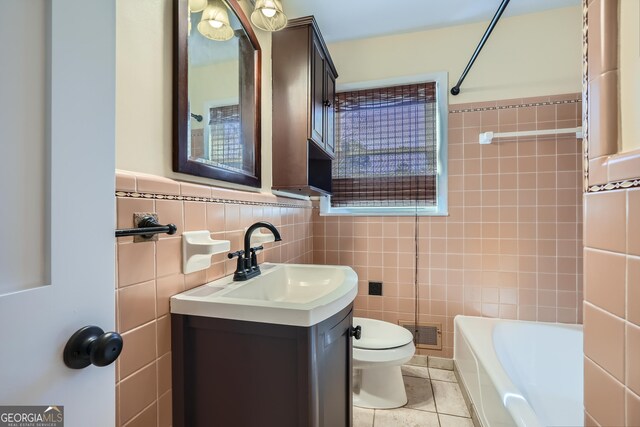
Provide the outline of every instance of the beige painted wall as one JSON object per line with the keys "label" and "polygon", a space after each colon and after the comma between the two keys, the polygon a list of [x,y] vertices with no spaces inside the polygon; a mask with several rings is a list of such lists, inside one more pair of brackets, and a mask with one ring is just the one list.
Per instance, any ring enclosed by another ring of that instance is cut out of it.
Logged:
{"label": "beige painted wall", "polygon": [[[218,101],[218,105],[230,105],[229,102],[237,104],[239,97],[239,76],[238,74],[239,60],[233,60],[225,62],[190,68],[189,100],[192,113],[209,117],[204,104]],[[191,121],[191,129],[197,129],[203,128],[207,121],[198,122],[192,118]]]}
{"label": "beige painted wall", "polygon": [[[460,103],[581,92],[581,71],[582,45],[581,36],[582,14],[581,7],[571,7],[539,13],[501,19],[497,25],[464,82],[459,96],[449,96],[449,103]],[[378,80],[447,70],[449,74],[449,89],[456,83],[488,25],[484,22],[411,33],[343,42],[328,45],[339,74],[339,84],[371,80]]]}
{"label": "beige painted wall", "polygon": [[[174,173],[171,166],[172,122],[172,0],[117,0],[117,51],[116,144],[117,168],[159,175],[182,180],[242,188],[231,184]],[[452,98],[449,103],[456,103],[577,92],[581,92],[581,8],[574,7],[536,14],[503,19],[497,27],[463,86],[461,95]],[[427,31],[332,44],[328,46],[339,72],[339,83],[347,83],[448,70],[451,81],[457,79],[486,28],[486,22]],[[271,36],[256,29],[263,50],[262,151],[262,191],[271,191],[271,84]],[[245,8],[249,2],[240,2]]]}
{"label": "beige painted wall", "polygon": [[619,51],[621,126],[621,152],[627,152],[633,150],[640,149],[640,22],[640,0],[621,0],[619,4],[620,11],[619,32]]}

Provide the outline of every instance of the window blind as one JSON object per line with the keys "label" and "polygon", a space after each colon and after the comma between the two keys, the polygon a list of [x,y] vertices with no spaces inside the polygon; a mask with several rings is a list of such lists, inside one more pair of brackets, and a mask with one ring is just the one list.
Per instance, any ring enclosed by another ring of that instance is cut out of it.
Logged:
{"label": "window blind", "polygon": [[333,193],[330,204],[335,207],[399,207],[414,206],[427,207],[436,205],[437,145],[437,110],[435,81],[417,84],[343,92],[336,94],[336,150],[332,168]]}
{"label": "window blind", "polygon": [[244,147],[241,140],[240,125],[241,127],[239,104],[216,107],[209,108],[209,123],[208,121],[210,140],[208,141],[209,147],[209,159],[218,166],[232,169],[243,170],[243,153]]}

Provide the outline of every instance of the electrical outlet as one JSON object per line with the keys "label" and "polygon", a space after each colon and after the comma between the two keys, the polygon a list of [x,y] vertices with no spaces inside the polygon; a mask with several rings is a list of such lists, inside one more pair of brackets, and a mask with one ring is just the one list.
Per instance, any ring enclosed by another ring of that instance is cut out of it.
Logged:
{"label": "electrical outlet", "polygon": [[374,295],[381,296],[382,294],[382,282],[376,282],[370,281],[369,284],[369,295]]}

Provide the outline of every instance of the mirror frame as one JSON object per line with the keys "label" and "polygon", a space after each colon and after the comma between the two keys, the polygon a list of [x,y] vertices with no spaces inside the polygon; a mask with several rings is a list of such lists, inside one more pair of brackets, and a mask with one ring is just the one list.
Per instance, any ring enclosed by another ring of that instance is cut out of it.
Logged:
{"label": "mirror frame", "polygon": [[[253,187],[261,188],[261,60],[262,52],[256,35],[248,19],[237,0],[224,0],[236,15],[244,28],[250,42],[254,49],[253,92],[253,106],[241,106],[241,113],[249,107],[255,118],[252,128],[253,134],[253,143],[254,175],[249,174],[218,167],[194,161],[188,158],[188,146],[191,138],[188,134],[190,115],[189,105],[188,74],[189,67],[188,46],[188,0],[174,0],[174,33],[173,42],[174,58],[173,91],[173,171]],[[245,136],[243,131],[242,137],[244,141]]]}

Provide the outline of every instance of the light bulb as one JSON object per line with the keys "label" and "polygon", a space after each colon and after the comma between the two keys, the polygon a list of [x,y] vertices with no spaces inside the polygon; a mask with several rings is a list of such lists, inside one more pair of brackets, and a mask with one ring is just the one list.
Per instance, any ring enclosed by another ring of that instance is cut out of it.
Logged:
{"label": "light bulb", "polygon": [[266,7],[261,9],[262,14],[269,18],[272,18],[277,12],[275,8]]}
{"label": "light bulb", "polygon": [[287,24],[287,18],[282,9],[281,0],[256,0],[254,9],[251,15],[251,21],[256,27],[269,32],[277,31],[283,29]]}
{"label": "light bulb", "polygon": [[224,24],[223,22],[216,20],[209,20],[208,22],[210,26],[216,29],[217,29],[221,28]]}

